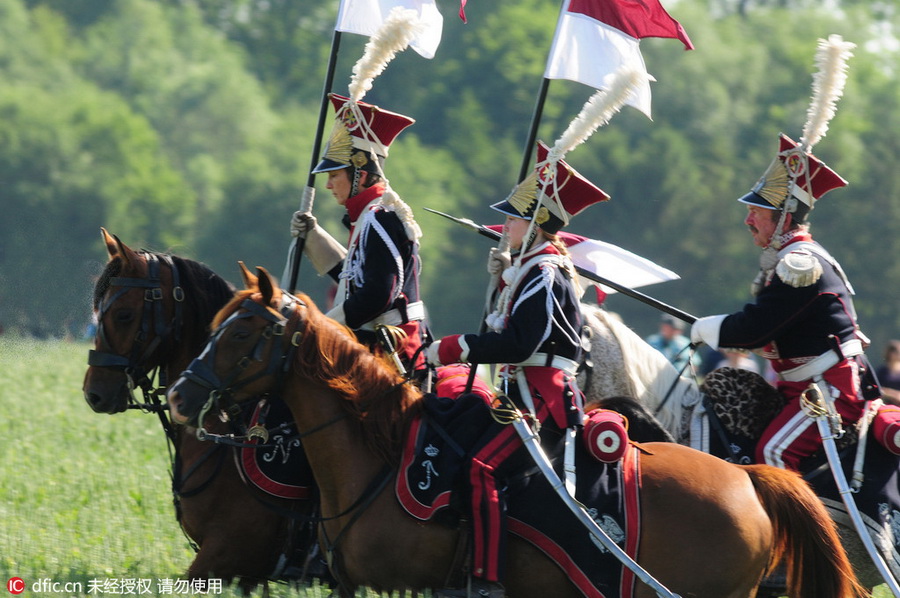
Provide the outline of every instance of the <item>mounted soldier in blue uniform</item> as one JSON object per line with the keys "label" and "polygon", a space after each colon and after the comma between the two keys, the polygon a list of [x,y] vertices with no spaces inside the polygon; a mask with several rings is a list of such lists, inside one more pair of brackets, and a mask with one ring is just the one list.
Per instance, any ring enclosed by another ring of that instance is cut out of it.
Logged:
{"label": "mounted soldier in blue uniform", "polygon": [[379,343],[378,332],[383,325],[403,331],[393,336],[404,369],[422,371],[426,364],[420,349],[426,335],[425,312],[419,289],[420,270],[419,243],[421,232],[410,207],[392,190],[382,168],[390,145],[399,133],[415,121],[411,118],[335,94],[329,94],[336,113],[333,129],[322,160],[312,172],[328,174],[327,186],[337,202],[347,209],[343,221],[349,230],[349,240],[346,247],[318,225],[315,217],[309,212],[295,212],[291,224],[292,236],[305,235],[304,252],[320,275],[327,274],[339,283],[334,305],[327,315],[352,329],[360,341],[374,349]]}
{"label": "mounted soldier in blue uniform", "polygon": [[815,420],[803,410],[801,395],[813,381],[824,381],[845,427],[853,425],[864,415],[867,400],[878,398],[879,391],[864,351],[869,342],[859,327],[852,299],[854,291],[841,266],[809,233],[808,215],[817,201],[829,191],[847,185],[846,181],[799,144],[781,134],[778,154],[752,191],[737,200],[747,205],[748,213],[745,221],[756,245],[763,249],[759,272],[752,286],[755,302],[732,314],[698,318],[691,330],[692,341],[706,343],[713,348],[727,347],[751,349],[769,361],[778,376],[776,385],[787,400],[786,405],[764,431],[756,450],[756,461],[798,471],[801,460],[818,451],[823,444]]}
{"label": "mounted soldier in blue uniform", "polygon": [[[486,317],[487,330],[479,334],[457,334],[443,337],[428,348],[428,360],[436,365],[464,362],[501,365],[501,389],[541,430],[542,441],[547,436],[555,444],[583,421],[582,396],[574,377],[583,352],[580,302],[581,293],[575,268],[558,233],[574,216],[593,204],[610,198],[563,161],[548,160],[548,146],[539,143],[537,166],[513,191],[506,200],[490,206],[507,217],[504,228],[512,255],[493,249],[488,260],[488,271],[500,279],[493,296],[493,312]],[[504,562],[505,514],[504,499],[498,480],[501,469],[523,444],[513,426],[507,426],[473,455],[471,469],[475,588],[482,596],[503,596],[502,580]],[[458,595],[446,590],[440,596]]]}

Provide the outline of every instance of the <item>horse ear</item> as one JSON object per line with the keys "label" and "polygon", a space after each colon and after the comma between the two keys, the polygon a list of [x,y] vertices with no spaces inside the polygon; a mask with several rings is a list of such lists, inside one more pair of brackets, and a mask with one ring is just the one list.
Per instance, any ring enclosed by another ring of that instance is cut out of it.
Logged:
{"label": "horse ear", "polygon": [[257,277],[252,273],[249,270],[246,266],[243,261],[239,261],[238,263],[241,271],[241,275],[246,289],[256,288],[258,285]]}
{"label": "horse ear", "polygon": [[133,251],[129,248],[116,236],[109,233],[105,228],[101,227],[101,231],[110,259],[111,259],[117,256],[121,257],[125,265],[126,265],[132,261],[133,257],[136,257]]}
{"label": "horse ear", "polygon": [[278,301],[281,299],[281,292],[279,288],[272,277],[265,268],[258,266],[257,271],[259,283],[259,288],[266,304],[271,304],[273,300]]}

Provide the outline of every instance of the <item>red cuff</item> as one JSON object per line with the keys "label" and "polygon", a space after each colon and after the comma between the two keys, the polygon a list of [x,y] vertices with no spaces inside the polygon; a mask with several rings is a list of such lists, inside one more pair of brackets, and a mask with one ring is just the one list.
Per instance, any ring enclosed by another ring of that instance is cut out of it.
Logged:
{"label": "red cuff", "polygon": [[438,356],[442,364],[460,363],[462,351],[459,341],[462,335],[451,335],[442,338],[438,350]]}

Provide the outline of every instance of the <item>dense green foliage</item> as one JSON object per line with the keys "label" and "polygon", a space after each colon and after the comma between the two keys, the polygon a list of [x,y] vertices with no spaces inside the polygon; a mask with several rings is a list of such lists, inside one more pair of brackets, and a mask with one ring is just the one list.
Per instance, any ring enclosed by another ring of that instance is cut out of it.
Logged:
{"label": "dense green foliage", "polygon": [[[88,317],[91,280],[106,260],[98,229],[102,225],[132,246],[168,250],[203,261],[228,278],[237,279],[237,259],[281,273],[289,240],[288,223],[306,182],[338,1],[245,0],[0,0],[0,324],[44,334],[79,331]],[[678,272],[683,280],[642,290],[697,316],[733,310],[746,301],[758,254],[742,224],[744,209],[733,200],[751,187],[774,155],[779,131],[798,139],[805,121],[817,39],[836,33],[857,44],[845,97],[817,154],[851,183],[825,197],[812,216],[815,234],[839,259],[856,287],[862,327],[875,341],[874,354],[900,327],[891,289],[900,286],[899,242],[893,234],[900,224],[898,41],[900,17],[895,3],[758,0],[682,0],[666,4],[694,40],[696,50],[686,53],[676,40],[648,39],[641,42],[645,61],[658,82],[653,85],[653,121],[628,107],[566,159],[613,196],[612,202],[592,208],[573,222],[570,230],[623,246]],[[503,198],[515,182],[559,6],[556,0],[471,0],[466,26],[456,16],[456,1],[439,0],[445,19],[443,43],[433,61],[406,51],[395,59],[364,99],[418,119],[393,145],[387,168],[393,187],[414,207],[423,230],[423,292],[438,334],[475,330],[482,307],[487,241],[422,210],[425,206],[484,222],[499,220],[486,206]],[[552,81],[538,136],[552,144],[594,91],[577,83]],[[344,93],[366,38],[343,34],[333,90]],[[655,329],[656,312],[626,297],[614,296],[607,303],[642,334]],[[339,210],[320,181],[315,213],[325,227],[340,237]],[[321,301],[327,285],[303,262],[299,286]]]}

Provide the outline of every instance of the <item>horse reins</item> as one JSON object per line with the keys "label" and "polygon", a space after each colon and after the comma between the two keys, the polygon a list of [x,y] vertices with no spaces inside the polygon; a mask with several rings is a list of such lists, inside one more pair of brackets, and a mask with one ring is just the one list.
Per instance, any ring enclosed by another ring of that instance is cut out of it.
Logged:
{"label": "horse reins", "polygon": [[[219,325],[206,348],[182,373],[182,377],[209,391],[208,399],[201,408],[197,417],[198,425],[197,435],[199,439],[240,447],[261,445],[245,443],[237,437],[211,433],[203,428],[202,423],[209,412],[215,407],[231,418],[241,409],[233,399],[235,391],[259,379],[272,375],[276,377],[275,388],[281,388],[286,373],[290,368],[292,356],[300,344],[303,335],[301,331],[293,331],[286,340],[276,345],[279,349],[273,349],[265,369],[243,379],[238,377],[254,361],[260,362],[267,342],[275,337],[287,337],[289,320],[299,306],[306,306],[299,298],[284,292],[277,314],[267,307],[247,298],[242,301],[238,309]],[[231,369],[228,379],[221,380],[210,364],[215,356],[216,347],[215,342],[229,325],[238,320],[253,317],[258,316],[269,322],[251,353],[239,359]],[[341,414],[308,430],[297,433],[297,438],[302,439],[327,428],[345,418],[348,414]],[[387,389],[385,394],[408,382],[411,377],[405,376],[400,382]],[[245,438],[252,439],[255,434],[265,434],[265,429],[256,433],[252,428]]]}
{"label": "horse reins", "polygon": [[[272,375],[276,376],[276,387],[280,385],[290,365],[291,359],[302,336],[301,332],[295,330],[288,340],[289,346],[284,342],[274,344],[266,368],[241,380],[240,375],[254,361],[261,362],[266,343],[274,337],[284,337],[287,324],[296,306],[304,304],[291,294],[284,293],[277,314],[268,308],[248,298],[243,300],[237,310],[217,327],[201,355],[194,359],[182,373],[183,378],[209,391],[208,398],[200,410],[197,418],[198,438],[207,439],[216,436],[202,428],[205,416],[215,407],[233,419],[242,409],[234,399],[235,391],[259,379]],[[234,321],[259,316],[268,322],[251,354],[240,358],[230,370],[230,374],[224,381],[216,374],[211,364],[215,357],[216,341]]]}

